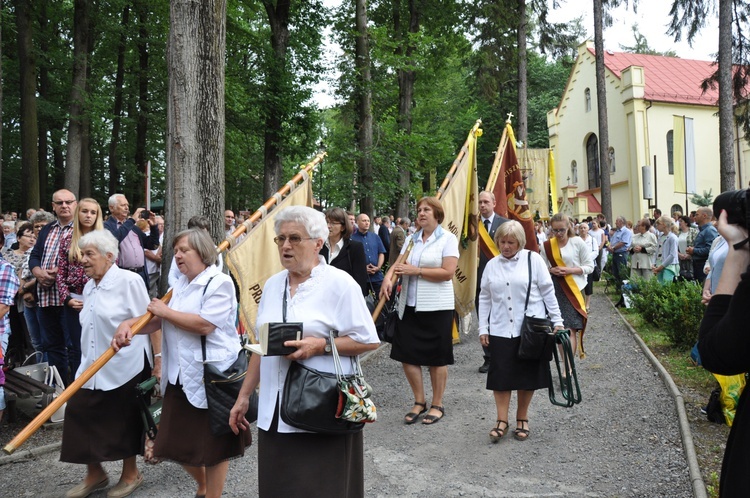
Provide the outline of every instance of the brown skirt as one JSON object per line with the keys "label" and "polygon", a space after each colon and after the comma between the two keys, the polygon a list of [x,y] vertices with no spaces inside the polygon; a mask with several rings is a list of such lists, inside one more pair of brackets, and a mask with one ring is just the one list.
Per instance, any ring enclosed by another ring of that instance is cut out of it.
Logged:
{"label": "brown skirt", "polygon": [[151,370],[146,360],[144,370],[122,386],[113,390],[106,391],[87,389],[83,388],[76,392],[66,405],[60,461],[64,462],[86,464],[120,460],[144,453],[144,428],[134,386],[150,378]]}
{"label": "brown skirt", "polygon": [[230,459],[243,456],[245,447],[250,446],[252,439],[250,431],[241,431],[239,435],[230,434],[215,437],[210,430],[208,410],[194,407],[188,400],[180,385],[168,384],[164,396],[160,424],[154,447],[155,457],[191,466],[213,466]]}
{"label": "brown skirt", "polygon": [[278,433],[278,427],[278,406],[268,431],[258,430],[258,464],[259,498],[265,498],[307,496],[312,495],[330,498],[357,498],[364,497],[363,431],[352,434],[330,435],[311,433]]}

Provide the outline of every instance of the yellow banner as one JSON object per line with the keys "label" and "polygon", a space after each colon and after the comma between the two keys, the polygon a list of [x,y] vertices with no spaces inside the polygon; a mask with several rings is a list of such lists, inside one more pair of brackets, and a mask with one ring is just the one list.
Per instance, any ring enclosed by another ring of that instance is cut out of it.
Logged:
{"label": "yellow banner", "polygon": [[478,262],[477,241],[478,197],[476,155],[476,145],[477,137],[481,135],[481,128],[475,132],[470,132],[467,142],[467,149],[454,173],[452,181],[444,190],[441,200],[445,213],[445,217],[441,226],[456,236],[459,241],[459,256],[458,265],[453,278],[456,310],[460,317],[469,314],[474,308],[474,300],[476,289],[477,267]]}
{"label": "yellow banner", "polygon": [[549,188],[551,197],[552,215],[557,214],[558,210],[558,202],[556,180],[556,176],[554,156],[552,150],[553,149],[549,149],[548,160],[548,168],[550,180],[550,184]]}
{"label": "yellow banner", "polygon": [[275,236],[274,223],[275,215],[279,210],[289,206],[300,205],[312,207],[312,186],[307,173],[302,170],[303,180],[279,203],[250,230],[245,238],[229,251],[225,260],[230,270],[237,281],[240,289],[240,318],[245,329],[254,332],[258,306],[266,280],[283,269],[279,257],[278,249],[273,240]]}
{"label": "yellow banner", "polygon": [[674,189],[675,192],[683,193],[687,191],[685,172],[685,120],[683,116],[673,115],[673,159]]}
{"label": "yellow banner", "polygon": [[528,149],[522,148],[517,150],[519,163],[526,186],[526,196],[529,203],[529,208],[532,214],[532,218],[536,218],[537,214],[542,219],[549,219],[550,215],[549,210],[549,194],[551,179],[551,171],[548,166],[549,153],[549,149]]}

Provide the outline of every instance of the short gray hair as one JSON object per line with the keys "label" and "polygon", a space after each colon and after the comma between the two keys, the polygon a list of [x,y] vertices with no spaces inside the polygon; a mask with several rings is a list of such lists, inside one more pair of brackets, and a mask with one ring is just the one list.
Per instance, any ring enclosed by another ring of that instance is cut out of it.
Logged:
{"label": "short gray hair", "polygon": [[78,247],[82,250],[88,247],[93,247],[102,255],[112,254],[112,262],[115,262],[119,253],[119,242],[109,230],[104,229],[102,230],[94,230],[82,236],[78,242]]}
{"label": "short gray hair", "polygon": [[112,208],[110,207],[116,206],[118,197],[125,197],[124,194],[120,193],[115,193],[108,198],[108,207]]}
{"label": "short gray hair", "polygon": [[304,206],[291,206],[280,211],[275,218],[274,227],[275,233],[278,234],[283,223],[294,222],[301,224],[305,229],[311,238],[325,240],[328,236],[329,232],[325,216],[320,212],[312,208]]}
{"label": "short gray hair", "polygon": [[12,221],[4,221],[3,223],[3,227],[7,227],[13,229],[14,232],[16,228],[16,222]]}
{"label": "short gray hair", "polygon": [[217,259],[217,251],[215,245],[207,231],[199,228],[192,228],[179,232],[173,239],[172,247],[174,248],[181,239],[186,238],[189,247],[196,251],[204,264],[208,267],[215,264]]}
{"label": "short gray hair", "polygon": [[400,223],[402,225],[406,224],[404,225],[410,226],[411,224],[411,220],[407,217],[402,217]]}
{"label": "short gray hair", "polygon": [[54,215],[51,212],[39,210],[35,214],[31,216],[30,222],[33,225],[42,222],[48,223],[54,221],[55,219]]}
{"label": "short gray hair", "polygon": [[515,220],[510,220],[501,224],[497,229],[494,236],[495,245],[499,246],[499,240],[503,237],[509,236],[517,240],[519,244],[519,249],[523,249],[526,244],[526,236],[525,231],[521,223]]}

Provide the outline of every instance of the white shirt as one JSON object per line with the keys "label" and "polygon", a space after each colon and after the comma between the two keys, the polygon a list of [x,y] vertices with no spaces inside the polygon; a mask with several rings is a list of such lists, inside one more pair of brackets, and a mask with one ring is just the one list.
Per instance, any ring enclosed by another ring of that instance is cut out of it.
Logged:
{"label": "white shirt", "polygon": [[[169,272],[168,277],[168,287],[174,287],[176,283],[183,275],[180,271],[177,265],[176,260],[173,255],[171,263]],[[223,258],[221,252],[217,256],[216,267],[220,270],[218,271],[223,271]]]}
{"label": "white shirt", "polygon": [[[509,338],[520,336],[521,326],[525,315],[543,318],[549,314],[554,325],[563,326],[563,322],[555,295],[553,282],[544,261],[539,254],[523,249],[509,260],[500,254],[489,261],[486,266],[482,278],[479,300],[479,335],[489,334],[495,336]],[[532,283],[530,291],[528,309],[524,310],[527,289],[529,280],[528,265],[529,254],[531,254],[531,263]]]}
{"label": "white shirt", "polygon": [[597,251],[602,245],[604,235],[604,231],[600,228],[596,230],[590,230],[589,232],[589,236],[591,236],[596,240],[597,246]]}
{"label": "white shirt", "polygon": [[[79,315],[81,326],[81,362],[75,377],[79,376],[89,367],[110,347],[112,338],[117,328],[124,320],[145,314],[150,300],[140,275],[113,265],[103,276],[98,285],[91,278],[86,284],[83,291],[83,307]],[[107,391],[115,389],[125,384],[142,371],[144,367],[144,354],[151,360],[151,350],[148,335],[135,335],[129,347],[123,348],[92,377],[82,387],[88,389]]]}
{"label": "white shirt", "polygon": [[[206,361],[211,363],[221,371],[226,370],[236,359],[241,346],[235,326],[237,304],[234,287],[230,277],[224,274],[215,266],[210,266],[190,281],[183,275],[175,284],[169,306],[173,310],[196,314],[216,327],[213,331],[206,336]],[[180,328],[166,320],[162,320],[162,392],[165,392],[168,382],[174,385],[180,382],[189,402],[197,408],[208,408],[203,383],[203,358],[200,335]]]}
{"label": "white shirt", "polygon": [[328,254],[328,259],[327,263],[329,263],[336,258],[343,246],[343,237],[338,240],[338,242],[332,247],[330,244],[330,240],[326,237],[325,244],[329,251]]}
{"label": "white shirt", "polygon": [[[420,266],[420,261],[422,253],[427,245],[433,241],[436,234],[436,229],[424,242],[421,236],[414,239],[414,243],[408,258],[408,263],[415,266]],[[442,252],[442,258],[451,257],[459,258],[458,239],[446,230],[443,236],[447,238]],[[417,298],[417,284],[418,276],[407,276],[409,283],[407,287],[407,298],[406,305],[411,306],[416,306]],[[405,242],[401,250],[401,254],[405,253],[409,243]]]}
{"label": "white shirt", "polygon": [[591,252],[592,262],[595,262],[598,256],[599,252],[599,246],[597,241],[592,237],[590,231],[588,236],[585,240],[579,236],[579,237],[587,246]]}
{"label": "white shirt", "polygon": [[[293,297],[289,297],[287,288],[287,322],[303,322],[303,337],[327,338],[330,330],[337,330],[339,336],[346,336],[362,344],[377,344],[379,340],[359,286],[347,273],[325,263],[324,258],[320,257],[319,264],[314,267],[308,280],[299,285]],[[266,431],[270,428],[277,400],[282,401],[284,385],[290,361],[282,356],[263,356],[260,365],[260,389],[257,427]],[[283,321],[283,296],[288,273],[286,269],[269,278],[265,284],[259,306],[256,324],[257,331],[263,323]],[[335,372],[332,355],[317,355],[301,362],[308,367],[327,372]],[[278,422],[278,432],[307,432],[288,425],[279,417]],[[344,373],[351,373],[349,357],[341,356]]]}
{"label": "white shirt", "polygon": [[[573,278],[577,285],[579,290],[583,290],[587,284],[587,279],[586,275],[593,272],[594,266],[594,261],[591,256],[591,252],[583,240],[579,237],[569,237],[567,244],[559,250],[565,266],[571,268],[579,267],[583,270],[583,274],[572,274]],[[551,256],[546,255],[544,245],[541,248],[541,254],[546,262],[548,267],[551,267],[549,260]]]}

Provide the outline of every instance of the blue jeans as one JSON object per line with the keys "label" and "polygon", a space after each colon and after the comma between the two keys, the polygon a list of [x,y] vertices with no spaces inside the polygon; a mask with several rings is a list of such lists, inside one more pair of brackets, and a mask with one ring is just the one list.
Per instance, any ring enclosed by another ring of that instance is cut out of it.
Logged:
{"label": "blue jeans", "polygon": [[30,339],[33,347],[36,352],[42,352],[42,357],[41,361],[47,361],[47,356],[45,351],[44,351],[40,325],[39,320],[39,308],[36,306],[32,307],[24,307],[24,315],[29,333]]}
{"label": "blue jeans", "polygon": [[63,306],[39,307],[39,320],[42,338],[43,350],[46,352],[50,366],[55,366],[64,380],[68,378],[68,357],[66,345],[66,334],[63,311]]}

